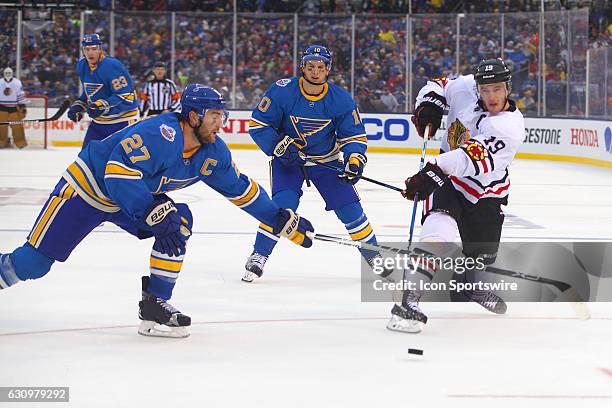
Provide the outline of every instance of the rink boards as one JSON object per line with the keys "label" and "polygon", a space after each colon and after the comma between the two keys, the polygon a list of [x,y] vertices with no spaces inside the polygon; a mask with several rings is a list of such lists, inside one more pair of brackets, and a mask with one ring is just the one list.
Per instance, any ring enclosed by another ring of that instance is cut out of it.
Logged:
{"label": "rink boards", "polygon": [[[569,162],[586,164],[612,168],[612,122],[606,121],[558,118],[525,118],[525,139],[517,157],[521,158]],[[368,137],[370,152],[404,153],[420,153],[422,142],[410,120],[411,114],[395,114],[363,113],[362,117]],[[48,146],[79,146],[89,123],[86,119],[76,125],[65,117],[48,125]],[[222,137],[232,148],[257,148],[248,134],[248,122],[251,111],[234,110],[230,112],[230,119]],[[42,124],[25,124],[27,137],[41,138],[43,134]],[[439,149],[440,141],[444,134],[445,122],[428,146],[430,153],[434,153]],[[43,109],[31,108],[28,115],[32,118],[44,116]],[[53,114],[56,109],[49,109],[49,115]]]}

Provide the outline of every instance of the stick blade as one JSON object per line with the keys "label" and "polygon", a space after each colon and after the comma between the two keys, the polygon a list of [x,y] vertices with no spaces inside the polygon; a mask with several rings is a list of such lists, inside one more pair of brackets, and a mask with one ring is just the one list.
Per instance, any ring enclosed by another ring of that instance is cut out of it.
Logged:
{"label": "stick blade", "polygon": [[569,287],[569,288],[561,293],[557,300],[564,302],[569,302],[571,306],[578,318],[582,320],[587,320],[591,318],[591,313],[589,308],[578,293],[573,287]]}
{"label": "stick blade", "polygon": [[63,114],[68,110],[71,104],[70,100],[66,98],[62,103],[54,115],[50,118],[49,117],[49,121],[54,121],[60,119]]}

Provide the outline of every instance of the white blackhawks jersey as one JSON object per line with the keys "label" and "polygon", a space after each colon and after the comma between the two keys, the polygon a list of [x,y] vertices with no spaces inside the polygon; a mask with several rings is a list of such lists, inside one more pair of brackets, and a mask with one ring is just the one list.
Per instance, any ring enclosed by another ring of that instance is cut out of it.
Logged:
{"label": "white blackhawks jersey", "polygon": [[7,107],[13,108],[17,105],[26,103],[24,91],[23,90],[21,80],[14,78],[7,82],[4,78],[0,78],[0,105]]}
{"label": "white blackhawks jersey", "polygon": [[[508,169],[524,138],[524,117],[512,102],[509,110],[494,114],[487,112],[479,105],[475,81],[473,75],[468,75],[449,80],[439,79],[429,81],[420,91],[417,98],[417,105],[428,99],[427,95],[433,92],[444,100],[449,108],[447,119],[447,130],[443,139],[441,149],[443,153],[436,157],[435,162],[445,173],[449,175],[454,187],[468,200],[473,203],[483,198],[503,198],[508,195],[510,183]],[[447,138],[448,126],[458,118],[470,132],[470,140],[451,152]]]}

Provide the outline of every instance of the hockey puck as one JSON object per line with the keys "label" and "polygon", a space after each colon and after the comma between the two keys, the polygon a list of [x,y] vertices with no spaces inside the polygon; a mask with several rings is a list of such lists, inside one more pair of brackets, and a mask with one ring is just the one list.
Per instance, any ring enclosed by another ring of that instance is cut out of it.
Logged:
{"label": "hockey puck", "polygon": [[422,355],[423,355],[423,350],[419,349],[409,348],[408,351],[409,354]]}

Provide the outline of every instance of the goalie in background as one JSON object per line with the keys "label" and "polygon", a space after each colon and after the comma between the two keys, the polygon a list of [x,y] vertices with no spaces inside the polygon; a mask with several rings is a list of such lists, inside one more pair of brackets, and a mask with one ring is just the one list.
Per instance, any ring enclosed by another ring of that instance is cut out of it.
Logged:
{"label": "goalie in background", "polygon": [[92,120],[84,137],[83,148],[92,140],[101,140],[138,120],[138,105],[133,81],[124,65],[118,60],[106,55],[102,50],[102,40],[98,34],[86,34],[81,43],[84,57],[77,62],[76,70],[83,87],[83,92],[70,108],[68,112],[68,118],[75,122],[79,122],[86,112]]}
{"label": "goalie in background", "polygon": [[[0,81],[0,122],[13,121],[17,121],[25,119],[27,112],[25,104],[26,102],[22,84],[20,80],[14,77],[13,71],[10,67],[6,67],[3,73],[3,77]],[[16,147],[21,149],[27,146],[24,128],[22,124],[11,125],[12,138]],[[5,148],[10,146],[8,134],[8,125],[0,125],[0,148]]]}

